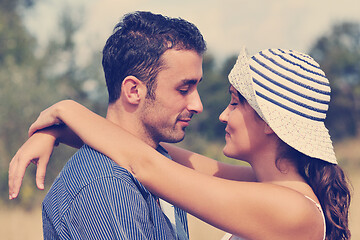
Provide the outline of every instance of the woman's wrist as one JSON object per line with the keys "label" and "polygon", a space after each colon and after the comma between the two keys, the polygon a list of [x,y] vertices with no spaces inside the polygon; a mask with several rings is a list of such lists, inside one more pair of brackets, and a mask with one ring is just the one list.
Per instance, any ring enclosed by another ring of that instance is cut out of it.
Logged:
{"label": "woman's wrist", "polygon": [[62,122],[66,123],[67,122],[67,118],[69,114],[69,111],[71,111],[77,103],[75,101],[71,100],[64,100],[59,102],[55,105],[55,107],[53,113],[53,118],[58,120],[58,122]]}
{"label": "woman's wrist", "polygon": [[77,134],[74,130],[79,128],[79,124],[78,120],[82,121],[80,120],[86,108],[80,104],[75,101],[71,100],[64,100],[58,103],[57,103],[52,114],[53,114],[53,118],[56,118],[58,123],[59,123],[58,127],[60,131],[58,136],[57,141],[75,148],[80,148],[84,143],[83,141]]}

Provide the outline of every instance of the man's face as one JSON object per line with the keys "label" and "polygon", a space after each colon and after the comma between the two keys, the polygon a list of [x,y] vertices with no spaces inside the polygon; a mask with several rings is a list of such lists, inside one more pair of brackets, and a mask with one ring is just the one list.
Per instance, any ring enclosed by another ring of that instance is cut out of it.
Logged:
{"label": "man's face", "polygon": [[198,84],[202,78],[202,57],[198,55],[195,51],[169,49],[163,55],[164,68],[157,75],[156,82],[155,99],[146,99],[142,109],[140,118],[145,130],[146,137],[156,145],[160,142],[178,142],[184,139],[185,133],[185,129],[188,125],[193,115],[202,112],[203,108],[197,89]]}

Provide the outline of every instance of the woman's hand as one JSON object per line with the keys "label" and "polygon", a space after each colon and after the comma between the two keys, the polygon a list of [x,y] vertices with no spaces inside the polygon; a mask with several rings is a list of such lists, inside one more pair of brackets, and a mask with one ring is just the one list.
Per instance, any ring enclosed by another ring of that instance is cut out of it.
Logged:
{"label": "woman's hand", "polygon": [[20,189],[25,172],[26,168],[30,165],[31,162],[37,166],[36,175],[36,184],[39,189],[42,190],[44,189],[44,183],[46,168],[53,150],[56,140],[55,131],[48,130],[50,131],[41,131],[34,134],[23,144],[12,159],[9,166],[9,178],[8,182],[9,186],[9,199],[13,199],[17,197]]}
{"label": "woman's hand", "polygon": [[[29,130],[29,138],[21,147],[17,152],[10,163],[9,170],[9,198],[12,199],[17,197],[26,169],[29,165],[32,162],[37,165],[36,178],[36,184],[39,189],[44,190],[44,183],[46,168],[56,142],[60,142],[75,148],[79,148],[83,145],[83,141],[69,128],[66,127],[60,117],[61,110],[68,109],[72,106],[79,105],[70,100],[65,100],[55,104],[43,111],[42,111],[37,119],[31,126]],[[77,112],[76,108],[73,112]]]}
{"label": "woman's hand", "polygon": [[59,110],[63,104],[64,105],[66,102],[71,100],[65,100],[57,103],[42,111],[35,122],[30,126],[28,133],[29,137],[33,135],[36,131],[55,125],[59,125],[63,124],[62,120],[59,117]]}

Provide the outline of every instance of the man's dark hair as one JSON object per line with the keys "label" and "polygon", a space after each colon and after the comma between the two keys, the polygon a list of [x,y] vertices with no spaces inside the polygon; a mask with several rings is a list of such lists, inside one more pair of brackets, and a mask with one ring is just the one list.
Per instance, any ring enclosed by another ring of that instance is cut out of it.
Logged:
{"label": "man's dark hair", "polygon": [[120,96],[122,82],[126,76],[135,76],[146,84],[148,93],[147,97],[154,98],[154,91],[156,88],[155,80],[163,65],[161,58],[162,54],[168,49],[185,50],[191,50],[195,51],[201,56],[206,50],[206,44],[201,33],[195,25],[187,21],[180,18],[171,18],[149,12],[143,12],[139,11],[125,15],[123,19],[115,26],[113,34],[109,37],[103,50],[103,58],[102,62],[106,80],[109,96],[109,104],[114,103]]}

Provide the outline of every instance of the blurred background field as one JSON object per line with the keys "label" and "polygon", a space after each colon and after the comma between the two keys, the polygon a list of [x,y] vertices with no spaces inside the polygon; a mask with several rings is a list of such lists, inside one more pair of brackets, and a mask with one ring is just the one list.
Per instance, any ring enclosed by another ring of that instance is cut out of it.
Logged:
{"label": "blurred background field", "polygon": [[[360,239],[360,174],[360,92],[360,16],[358,12],[360,2],[354,0],[336,1],[300,1],[265,0],[253,1],[213,0],[183,1],[177,4],[162,0],[139,0],[135,1],[115,0],[0,0],[0,205],[0,239],[42,239],[40,204],[47,190],[60,170],[74,150],[67,147],[61,146],[55,149],[47,172],[45,193],[36,189],[34,179],[35,169],[32,165],[26,174],[19,198],[13,201],[8,200],[7,174],[8,164],[16,151],[26,139],[28,128],[40,111],[59,100],[70,98],[82,103],[94,111],[104,116],[107,104],[106,90],[101,65],[101,49],[113,26],[124,13],[136,10],[148,10],[175,17],[182,17],[195,23],[203,33],[208,43],[208,51],[204,58],[204,80],[198,87],[204,106],[204,112],[194,118],[188,130],[187,136],[181,145],[219,160],[235,163],[235,161],[224,157],[221,152],[224,141],[224,125],[218,121],[218,116],[228,103],[228,95],[227,74],[234,63],[237,51],[244,44],[253,52],[270,47],[294,48],[310,54],[320,63],[332,85],[332,99],[326,123],[335,143],[335,150],[340,164],[348,174],[353,185],[354,189],[350,215],[350,221],[353,239]],[[190,218],[191,240],[210,239],[220,239],[222,232],[211,227],[194,218]]]}

